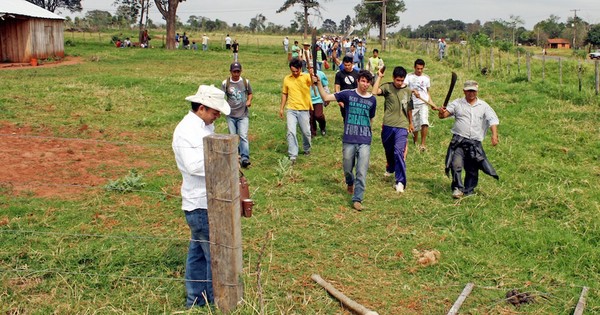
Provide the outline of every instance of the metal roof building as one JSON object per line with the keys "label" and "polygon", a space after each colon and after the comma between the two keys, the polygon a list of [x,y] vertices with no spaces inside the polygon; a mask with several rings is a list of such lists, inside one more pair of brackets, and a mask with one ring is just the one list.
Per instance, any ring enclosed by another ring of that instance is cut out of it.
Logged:
{"label": "metal roof building", "polygon": [[24,0],[2,0],[0,3],[0,62],[18,62],[27,63],[33,58],[42,59],[50,57],[64,57],[64,18]]}

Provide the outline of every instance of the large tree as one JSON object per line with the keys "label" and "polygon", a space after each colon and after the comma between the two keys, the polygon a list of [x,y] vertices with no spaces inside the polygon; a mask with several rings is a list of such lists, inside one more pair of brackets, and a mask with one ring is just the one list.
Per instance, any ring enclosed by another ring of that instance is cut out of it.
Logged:
{"label": "large tree", "polygon": [[599,47],[600,47],[600,24],[597,24],[592,26],[587,34],[586,39],[586,43],[588,43],[594,46]]}
{"label": "large tree", "polygon": [[109,27],[112,23],[112,16],[109,11],[97,10],[91,10],[86,13],[85,18],[93,29],[96,30]]}
{"label": "large tree", "polygon": [[167,35],[166,46],[167,49],[175,49],[175,38],[177,18],[177,10],[179,3],[186,0],[154,0],[157,7],[166,22]]}
{"label": "large tree", "polygon": [[[27,1],[54,13],[57,8],[63,8],[67,9],[71,12],[78,12],[82,11],[81,0],[27,0]],[[2,1],[8,1],[4,0]]]}
{"label": "large tree", "polygon": [[355,6],[356,18],[357,23],[370,27],[376,25],[379,29],[380,39],[384,39],[383,15],[383,6],[385,5],[386,10],[385,19],[385,28],[396,26],[400,23],[399,13],[406,11],[404,0],[382,0],[376,1],[369,0]]}
{"label": "large tree", "polygon": [[259,32],[264,31],[265,27],[266,28],[265,24],[267,19],[266,18],[263,14],[258,14],[253,18],[252,18],[249,24],[249,27],[252,32]]}
{"label": "large tree", "polygon": [[322,32],[327,33],[332,33],[332,34],[337,32],[337,23],[330,19],[326,19],[323,23],[322,27],[321,28]]}
{"label": "large tree", "polygon": [[282,7],[277,10],[276,13],[280,13],[285,11],[297,4],[301,5],[303,9],[303,20],[304,38],[308,37],[307,36],[307,31],[309,28],[308,20],[309,12],[311,9],[316,12],[317,15],[320,14],[320,3],[316,0],[286,0],[282,6]]}
{"label": "large tree", "polygon": [[524,25],[524,20],[519,16],[514,15],[510,15],[510,18],[508,22],[507,21],[508,25],[512,28],[512,41],[513,45],[516,45],[516,34],[518,27]]}
{"label": "large tree", "polygon": [[139,17],[139,41],[142,42],[142,37],[143,31],[145,27],[144,18],[148,19],[148,15],[149,9],[151,5],[151,0],[115,0],[113,5],[118,6],[118,13],[122,14],[121,19],[125,19],[129,21],[135,21]]}
{"label": "large tree", "polygon": [[347,34],[347,32],[351,29],[352,25],[352,20],[348,14],[344,19],[340,21],[339,28],[339,32],[343,34]]}

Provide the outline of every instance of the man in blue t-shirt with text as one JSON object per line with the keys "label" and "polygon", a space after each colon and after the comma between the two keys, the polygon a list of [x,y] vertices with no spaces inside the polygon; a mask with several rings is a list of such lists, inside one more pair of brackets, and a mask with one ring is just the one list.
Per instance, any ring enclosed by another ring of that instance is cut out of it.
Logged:
{"label": "man in blue t-shirt with text", "polygon": [[325,101],[338,101],[345,109],[343,140],[343,169],[348,193],[353,195],[352,200],[354,209],[359,211],[363,210],[362,203],[366,186],[366,180],[370,156],[370,147],[372,139],[372,121],[376,112],[376,98],[368,90],[372,81],[372,76],[370,72],[362,69],[358,74],[358,84],[356,89],[345,90],[332,94],[327,93],[318,77],[313,76],[313,81],[317,84],[321,98]]}

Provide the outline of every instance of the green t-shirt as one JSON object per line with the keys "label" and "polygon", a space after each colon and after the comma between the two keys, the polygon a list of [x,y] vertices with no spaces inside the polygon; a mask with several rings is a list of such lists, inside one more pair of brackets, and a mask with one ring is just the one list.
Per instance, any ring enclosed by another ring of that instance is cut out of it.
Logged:
{"label": "green t-shirt", "polygon": [[398,89],[390,82],[381,85],[380,88],[385,99],[384,106],[384,110],[383,125],[391,127],[402,128],[408,129],[409,125],[408,116],[408,112],[412,110],[413,106],[411,89],[406,85]]}
{"label": "green t-shirt", "polygon": [[293,58],[297,58],[299,57],[300,47],[296,45],[293,45],[291,49],[292,57]]}

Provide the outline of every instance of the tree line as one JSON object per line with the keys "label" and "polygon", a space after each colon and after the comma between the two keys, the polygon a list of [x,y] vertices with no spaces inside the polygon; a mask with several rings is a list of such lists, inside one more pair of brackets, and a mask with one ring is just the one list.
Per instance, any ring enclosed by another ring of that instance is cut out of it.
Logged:
{"label": "tree line", "polygon": [[[390,0],[382,1],[368,0],[362,1],[354,7],[355,17],[348,15],[338,22],[322,17],[319,0],[285,0],[283,4],[276,12],[280,13],[296,7],[295,18],[286,26],[269,22],[263,14],[258,14],[250,20],[248,25],[237,23],[230,25],[226,22],[218,19],[212,20],[206,17],[191,15],[185,23],[176,15],[178,3],[186,0],[115,0],[113,4],[117,9],[114,15],[107,11],[96,10],[88,11],[83,18],[67,18],[66,23],[67,29],[75,29],[87,31],[106,29],[139,27],[140,31],[144,28],[166,27],[168,39],[175,36],[175,29],[186,29],[205,32],[220,31],[250,32],[272,34],[286,34],[309,33],[315,27],[319,33],[347,34],[352,27],[357,35],[367,35],[372,28],[379,29],[380,39],[384,34],[382,29],[392,28],[400,24],[399,14],[406,11],[404,0]],[[407,26],[385,36],[394,37],[435,39],[442,38],[452,41],[475,40],[481,43],[486,41],[495,42],[497,46],[508,45],[533,45],[542,46],[551,38],[562,38],[569,39],[574,48],[589,47],[600,47],[600,24],[593,25],[576,16],[567,18],[566,22],[560,22],[560,17],[552,15],[536,24],[531,31],[524,28],[524,21],[520,16],[512,15],[507,20],[499,19],[483,22],[477,20],[472,23],[451,19],[430,21],[426,24],[414,28]],[[74,12],[81,11],[81,0],[27,0],[52,12],[61,7]],[[156,25],[148,16],[148,10],[154,5],[160,11],[166,24]],[[311,14],[322,19],[322,25],[308,25]],[[167,49],[173,44],[170,39],[167,43]],[[382,4],[386,5],[384,18]]]}

